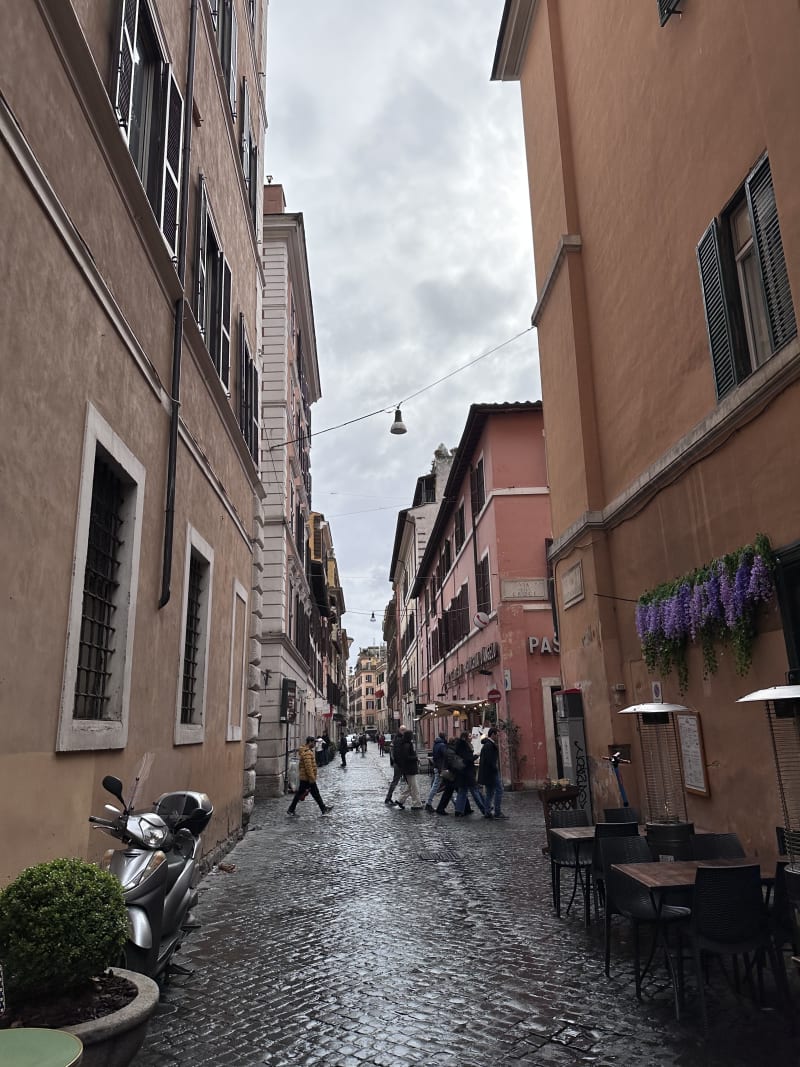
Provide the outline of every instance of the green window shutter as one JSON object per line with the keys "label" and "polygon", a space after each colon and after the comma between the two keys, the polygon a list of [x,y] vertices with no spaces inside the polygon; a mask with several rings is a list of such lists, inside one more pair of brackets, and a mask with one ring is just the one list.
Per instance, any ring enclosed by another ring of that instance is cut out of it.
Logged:
{"label": "green window shutter", "polygon": [[717,398],[721,399],[736,386],[737,380],[731,317],[724,285],[718,223],[715,218],[697,245],[697,254],[705,311],[706,322],[712,359]]}
{"label": "green window shutter", "polygon": [[113,92],[113,106],[126,141],[129,139],[130,116],[132,104],[134,60],[137,33],[138,13],[138,0],[122,0],[120,7],[120,18],[118,40],[117,63],[114,77]]}
{"label": "green window shutter", "polygon": [[200,179],[198,210],[198,219],[195,272],[196,284],[196,306],[195,310],[197,323],[208,345],[208,337],[206,337],[206,308],[207,286],[206,263],[207,255],[208,204],[204,178],[201,174]]}
{"label": "green window shutter", "polygon": [[161,201],[159,222],[162,232],[173,255],[177,255],[182,149],[183,100],[171,68],[167,68],[166,86],[168,91],[164,115],[165,122]]}
{"label": "green window shutter", "polygon": [[769,161],[766,156],[756,167],[745,183],[748,204],[751,216],[752,229],[758,252],[773,353],[779,350],[797,335],[797,326],[779,224],[777,208]]}

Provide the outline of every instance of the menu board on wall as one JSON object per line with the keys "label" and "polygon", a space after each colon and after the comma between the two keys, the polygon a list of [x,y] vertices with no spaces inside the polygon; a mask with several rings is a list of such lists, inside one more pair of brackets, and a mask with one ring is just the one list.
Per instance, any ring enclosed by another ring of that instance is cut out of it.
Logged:
{"label": "menu board on wall", "polygon": [[707,775],[702,733],[699,715],[691,712],[677,712],[676,718],[680,743],[685,788],[688,792],[709,797],[710,793]]}

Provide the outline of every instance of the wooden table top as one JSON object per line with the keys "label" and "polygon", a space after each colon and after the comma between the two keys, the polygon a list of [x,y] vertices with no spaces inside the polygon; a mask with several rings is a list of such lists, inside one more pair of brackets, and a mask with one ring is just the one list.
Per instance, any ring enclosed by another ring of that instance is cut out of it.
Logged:
{"label": "wooden table top", "polygon": [[[562,827],[551,827],[550,833],[558,837],[562,840],[576,842],[593,840],[595,836],[595,825],[588,826]],[[639,827],[640,832],[645,828]],[[617,823],[612,825],[622,825]]]}
{"label": "wooden table top", "polygon": [[764,862],[755,857],[710,860],[614,864],[613,868],[628,876],[650,890],[690,888],[694,885],[696,874],[699,867],[713,867],[760,866],[762,883],[774,881],[776,864],[772,861]]}

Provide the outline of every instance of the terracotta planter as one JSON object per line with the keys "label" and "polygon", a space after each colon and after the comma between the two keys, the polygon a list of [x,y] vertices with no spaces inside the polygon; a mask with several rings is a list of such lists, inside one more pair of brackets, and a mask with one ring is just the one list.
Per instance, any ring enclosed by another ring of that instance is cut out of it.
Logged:
{"label": "terracotta planter", "polygon": [[136,972],[114,967],[113,973],[125,978],[137,986],[138,995],[124,1008],[98,1019],[62,1029],[78,1037],[85,1046],[80,1067],[127,1067],[134,1059],[144,1040],[149,1020],[157,1005],[159,998],[159,987],[155,981]]}

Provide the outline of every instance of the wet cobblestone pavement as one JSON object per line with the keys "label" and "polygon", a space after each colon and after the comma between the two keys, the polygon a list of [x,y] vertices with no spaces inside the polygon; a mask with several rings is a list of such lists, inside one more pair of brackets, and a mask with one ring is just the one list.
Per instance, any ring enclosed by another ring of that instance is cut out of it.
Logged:
{"label": "wet cobblestone pavement", "polygon": [[[288,799],[265,800],[256,807],[248,834],[225,859],[233,871],[213,870],[202,883],[198,916],[204,926],[189,936],[178,959],[194,973],[174,976],[163,997],[135,1067],[408,1067],[515,1067],[592,1064],[681,1067],[800,1062],[800,1047],[784,1015],[776,1011],[771,975],[766,976],[766,1009],[759,1009],[748,996],[735,997],[716,967],[709,988],[710,1030],[705,1044],[691,978],[683,1019],[674,1020],[670,983],[659,965],[640,1005],[634,997],[630,948],[616,919],[610,981],[603,974],[601,920],[585,929],[580,906],[561,921],[553,913],[541,807],[535,793],[506,794],[507,821],[444,818],[383,805],[390,767],[371,745],[368,756],[350,755],[346,772],[335,761],[320,771],[319,789],[334,813],[323,818],[310,797],[288,818]],[[800,983],[791,975],[795,1005],[800,1004]]]}

